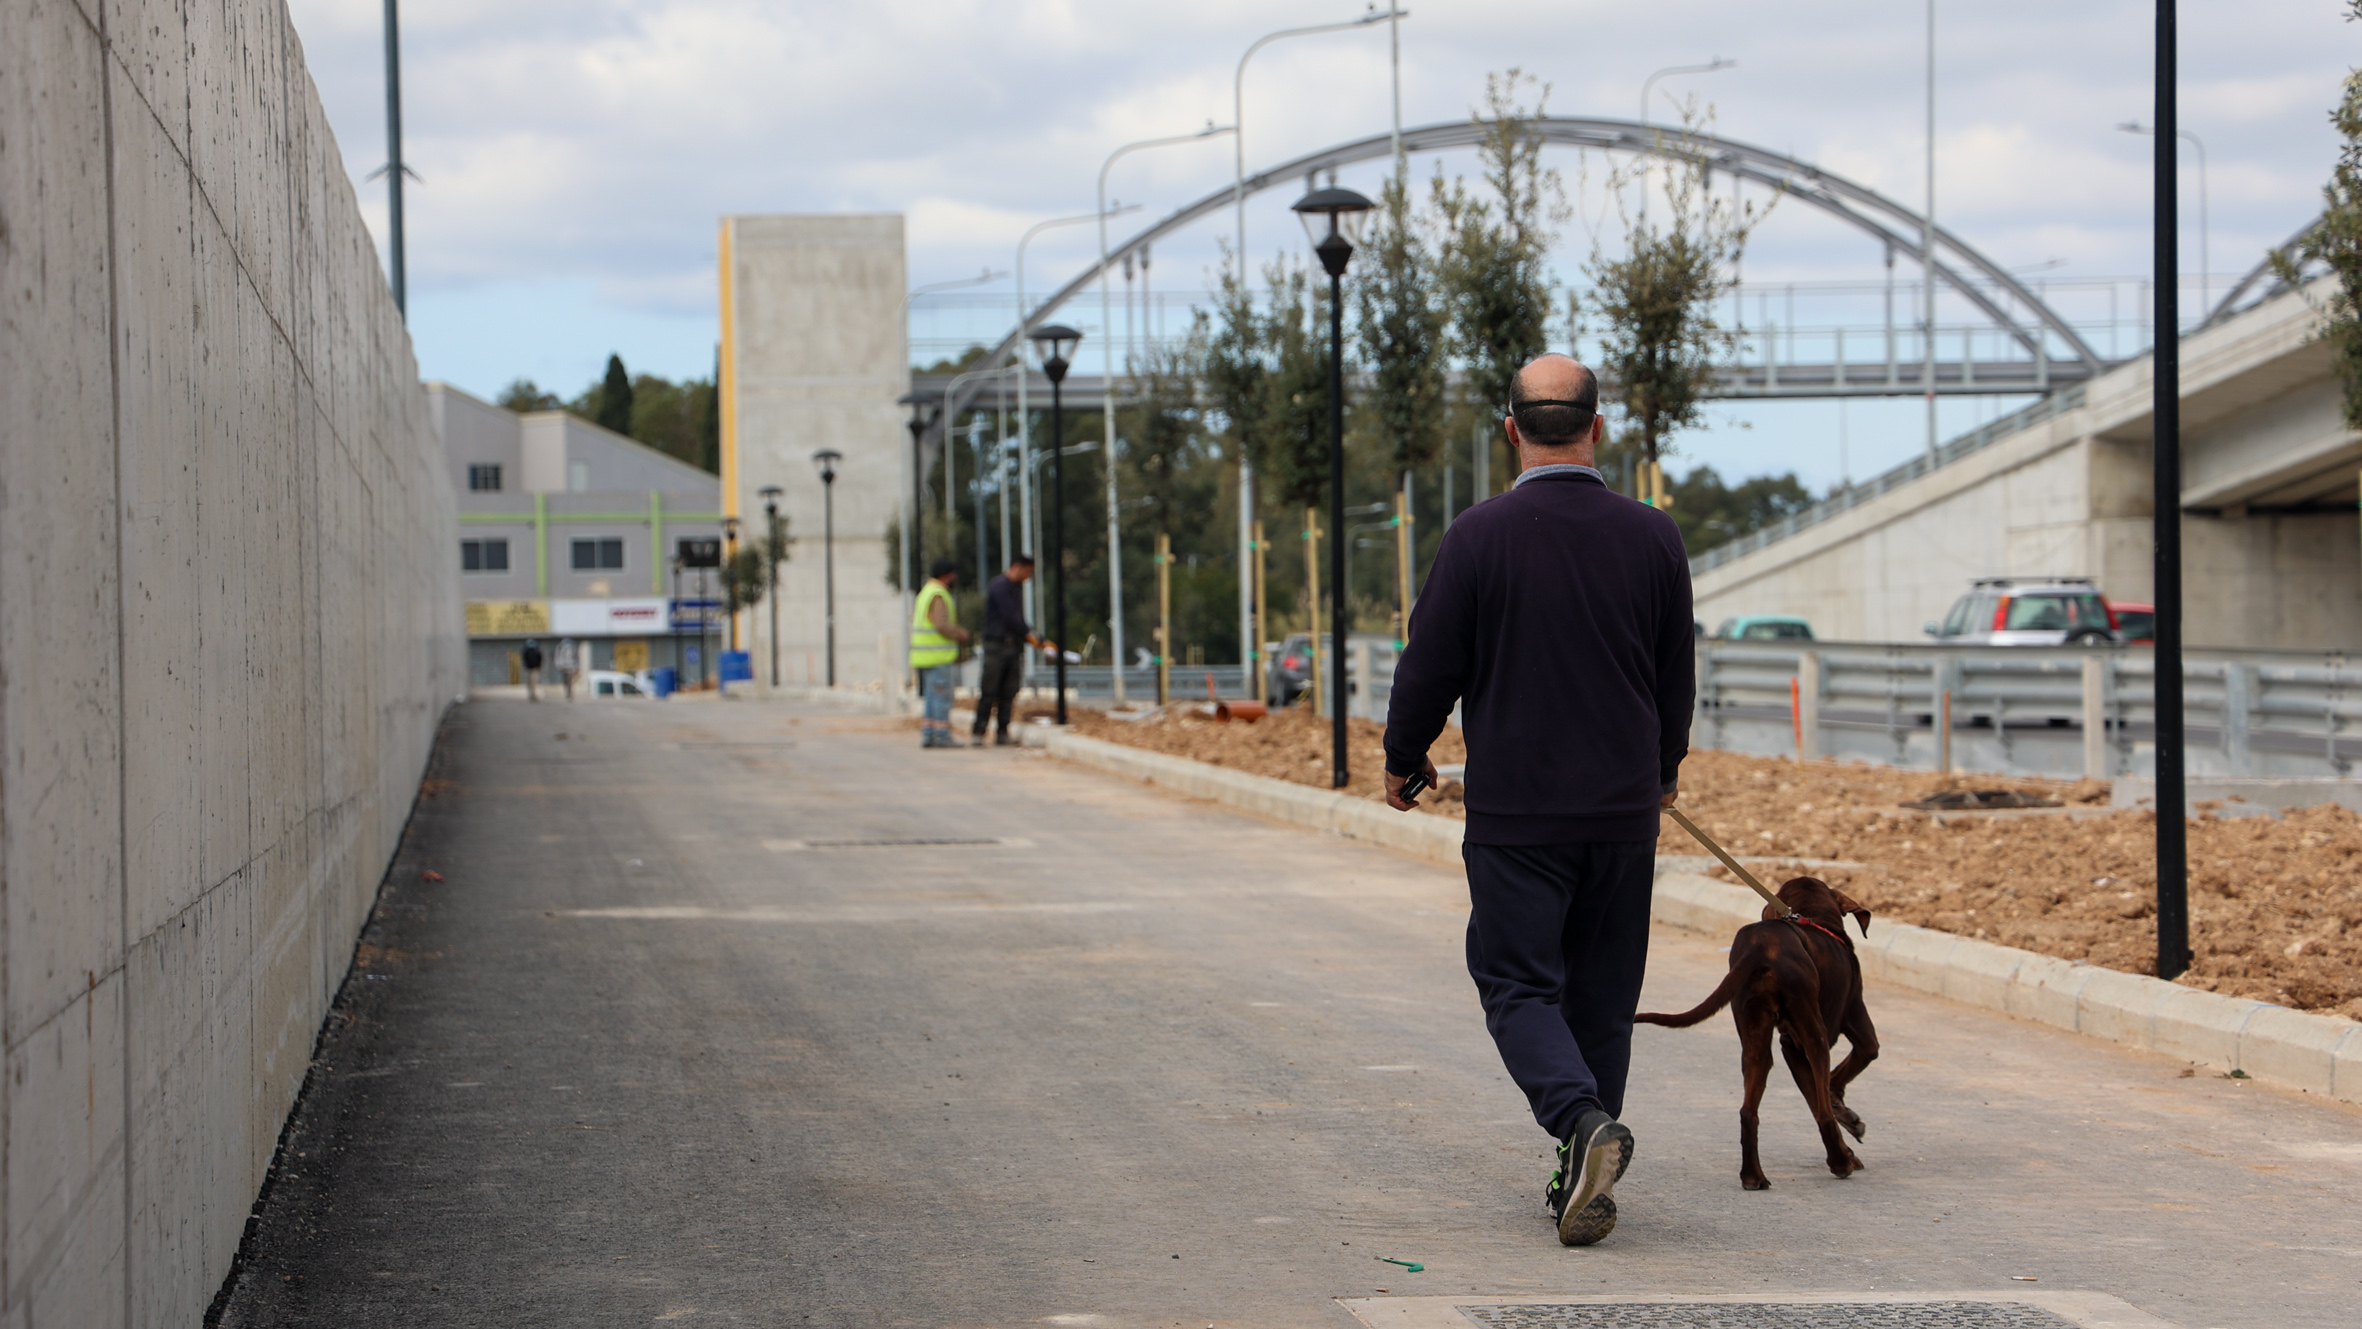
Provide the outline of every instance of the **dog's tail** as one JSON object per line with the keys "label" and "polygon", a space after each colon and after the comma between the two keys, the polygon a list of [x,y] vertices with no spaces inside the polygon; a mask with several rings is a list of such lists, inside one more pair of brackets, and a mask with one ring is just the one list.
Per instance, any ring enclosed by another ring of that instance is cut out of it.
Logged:
{"label": "dog's tail", "polygon": [[1739,990],[1742,980],[1742,972],[1735,966],[1699,1006],[1681,1014],[1654,1013],[1641,1013],[1634,1016],[1635,1023],[1653,1024],[1674,1028],[1686,1028],[1696,1025],[1729,1005]]}

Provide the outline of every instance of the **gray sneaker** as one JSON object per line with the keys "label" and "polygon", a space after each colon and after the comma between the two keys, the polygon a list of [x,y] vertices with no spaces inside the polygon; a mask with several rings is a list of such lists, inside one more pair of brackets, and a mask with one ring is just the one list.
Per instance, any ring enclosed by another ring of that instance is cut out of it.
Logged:
{"label": "gray sneaker", "polygon": [[1617,1223],[1617,1209],[1611,1190],[1627,1169],[1635,1149],[1631,1130],[1596,1108],[1582,1114],[1569,1137],[1558,1146],[1558,1166],[1546,1191],[1546,1200],[1557,1223],[1560,1239],[1567,1246],[1592,1245],[1611,1233]]}

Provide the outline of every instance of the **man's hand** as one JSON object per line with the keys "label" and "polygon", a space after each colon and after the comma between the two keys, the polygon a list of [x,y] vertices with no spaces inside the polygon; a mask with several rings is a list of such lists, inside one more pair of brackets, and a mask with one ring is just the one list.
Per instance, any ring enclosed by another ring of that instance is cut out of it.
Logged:
{"label": "man's hand", "polygon": [[[1389,806],[1399,811],[1411,811],[1417,806],[1415,801],[1405,800],[1401,792],[1409,777],[1397,775],[1389,771],[1384,774],[1386,800]],[[1430,790],[1440,785],[1441,779],[1431,758],[1423,760],[1423,772]]]}
{"label": "man's hand", "polygon": [[1678,798],[1678,789],[1665,792],[1661,795],[1660,808],[1670,808],[1675,806]]}

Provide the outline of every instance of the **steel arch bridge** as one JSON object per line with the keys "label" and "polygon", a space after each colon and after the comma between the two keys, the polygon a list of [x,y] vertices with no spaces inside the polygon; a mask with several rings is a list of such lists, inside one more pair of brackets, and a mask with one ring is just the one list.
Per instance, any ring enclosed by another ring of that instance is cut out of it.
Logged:
{"label": "steel arch bridge", "polygon": [[[1797,158],[1727,138],[1617,119],[1546,117],[1533,121],[1533,131],[1550,145],[1687,160],[1736,180],[1747,181],[1829,214],[1898,254],[1920,258],[1922,214],[1867,187]],[[2094,377],[2109,365],[2068,322],[2015,276],[1940,225],[1934,229],[1933,277],[1978,309],[2026,358],[1981,362],[1959,359],[1936,363],[1933,388],[1940,395],[2040,394]],[[1921,361],[1899,362],[1890,354],[1858,363],[1780,364],[1768,355],[1759,363],[1724,366],[1715,396],[1731,398],[1923,395],[1928,390]],[[1104,268],[1230,205],[1238,198],[1237,186],[1226,186],[1193,201],[1114,246],[1037,305],[990,351],[983,364],[1000,367],[1020,352],[1028,332],[1095,282]],[[1250,196],[1344,165],[1384,158],[1395,150],[1391,135],[1377,135],[1313,152],[1246,177],[1243,190]],[[1403,130],[1401,141],[1405,153],[1474,148],[1495,122],[1470,119]],[[935,430],[997,386],[973,378],[946,397],[947,380],[913,384],[915,397],[941,403]],[[1077,395],[1096,394],[1098,384],[1079,377],[1069,380]]]}

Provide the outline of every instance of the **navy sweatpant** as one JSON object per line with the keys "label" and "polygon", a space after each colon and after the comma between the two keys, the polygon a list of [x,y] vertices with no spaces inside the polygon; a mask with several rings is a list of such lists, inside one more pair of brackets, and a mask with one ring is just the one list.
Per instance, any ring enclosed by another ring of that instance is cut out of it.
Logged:
{"label": "navy sweatpant", "polygon": [[1628,1073],[1633,1020],[1645,970],[1654,864],[1655,841],[1527,846],[1463,845],[1472,904],[1466,954],[1490,1031],[1512,1080],[1526,1093],[1537,1121],[1555,1139],[1565,1139],[1581,1112],[1595,1107],[1620,1116]]}

